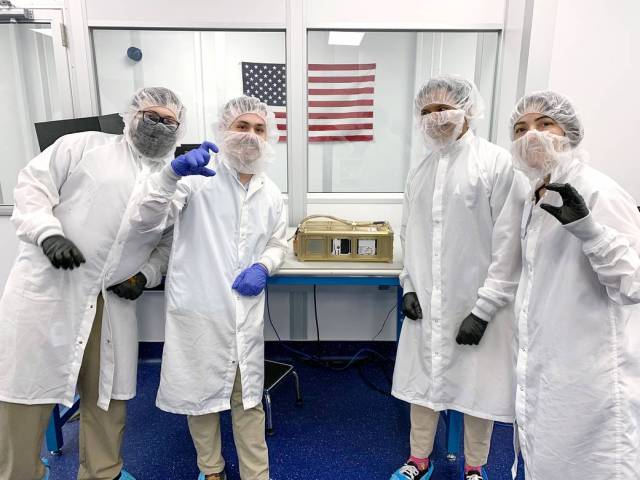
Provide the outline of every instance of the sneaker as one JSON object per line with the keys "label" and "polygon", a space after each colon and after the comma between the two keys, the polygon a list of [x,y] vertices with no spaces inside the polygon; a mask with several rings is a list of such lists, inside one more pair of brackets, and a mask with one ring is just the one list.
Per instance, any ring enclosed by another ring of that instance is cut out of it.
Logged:
{"label": "sneaker", "polygon": [[132,475],[125,470],[122,470],[120,474],[119,480],[136,480]]}
{"label": "sneaker", "polygon": [[480,473],[476,470],[472,470],[468,472],[463,471],[462,480],[488,480],[489,478],[485,469],[482,467]]}
{"label": "sneaker", "polygon": [[[218,473],[218,478],[215,480],[226,480],[226,474],[224,471],[219,474]],[[206,480],[206,477],[204,473],[200,472],[199,477],[198,475],[198,480]],[[214,478],[216,478],[215,476]]]}
{"label": "sneaker", "polygon": [[390,480],[429,480],[434,472],[434,467],[432,462],[430,462],[428,470],[420,471],[413,462],[407,462],[401,467],[391,476]]}

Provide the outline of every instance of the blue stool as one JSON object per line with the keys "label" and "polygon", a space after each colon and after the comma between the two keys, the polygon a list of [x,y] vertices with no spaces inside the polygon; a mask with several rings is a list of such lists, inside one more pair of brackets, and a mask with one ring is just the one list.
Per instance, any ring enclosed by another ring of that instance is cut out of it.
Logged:
{"label": "blue stool", "polygon": [[47,449],[52,455],[61,455],[63,443],[62,426],[78,411],[80,403],[79,396],[76,395],[72,407],[68,408],[57,405],[54,408],[52,412],[45,436]]}
{"label": "blue stool", "polygon": [[447,460],[451,462],[455,462],[460,454],[460,444],[463,425],[463,415],[459,412],[451,410],[444,411],[447,436]]}

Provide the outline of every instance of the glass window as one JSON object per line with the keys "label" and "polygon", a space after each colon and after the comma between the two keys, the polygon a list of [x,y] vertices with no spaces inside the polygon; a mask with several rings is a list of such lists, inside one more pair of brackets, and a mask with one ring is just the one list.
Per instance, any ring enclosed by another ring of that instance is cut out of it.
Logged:
{"label": "glass window", "polygon": [[[131,30],[95,29],[93,34],[100,108],[102,114],[121,112],[134,91],[145,86],[162,86],[175,90],[187,107],[187,132],[183,143],[201,143],[205,138],[216,141],[216,124],[220,109],[228,99],[247,93],[259,97],[280,111],[281,121],[286,128],[285,104],[286,97],[284,84],[280,96],[272,94],[279,79],[284,81],[285,47],[285,32],[254,32]],[[287,189],[287,154],[285,133],[276,146],[276,160],[268,173],[284,193]],[[256,84],[245,80],[253,67],[262,69],[262,90],[248,91]]]}
{"label": "glass window", "polygon": [[1,23],[0,28],[0,64],[5,72],[0,78],[0,102],[4,111],[0,118],[0,204],[10,205],[14,203],[13,192],[20,169],[40,152],[33,123],[65,118],[65,114],[70,108],[67,97],[60,92],[63,87],[57,83],[59,79],[55,57],[51,23]]}
{"label": "glass window", "polygon": [[308,178],[309,192],[319,193],[338,192],[402,192],[409,166],[426,154],[413,118],[413,99],[420,86],[431,77],[443,73],[459,74],[476,82],[488,107],[484,120],[479,124],[478,133],[486,138],[490,137],[491,113],[497,56],[498,32],[394,32],[384,31],[348,32],[308,31],[308,91],[309,139]]}

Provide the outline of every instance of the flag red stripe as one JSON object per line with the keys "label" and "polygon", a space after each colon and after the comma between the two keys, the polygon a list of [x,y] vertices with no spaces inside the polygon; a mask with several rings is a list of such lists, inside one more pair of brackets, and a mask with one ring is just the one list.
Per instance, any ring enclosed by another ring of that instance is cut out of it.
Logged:
{"label": "flag red stripe", "polygon": [[285,124],[277,124],[277,129],[282,131],[287,129],[287,125]]}
{"label": "flag red stripe", "polygon": [[373,118],[373,111],[362,111],[360,112],[338,112],[328,113],[310,112],[308,115],[310,119],[332,119],[355,118]]}
{"label": "flag red stripe", "polygon": [[346,136],[319,136],[309,137],[309,142],[311,143],[329,141],[373,141],[373,135],[348,135]]}
{"label": "flag red stripe", "polygon": [[373,123],[362,123],[360,124],[346,124],[324,125],[309,125],[308,128],[309,131],[319,131],[342,130],[368,130],[373,129]]}
{"label": "flag red stripe", "polygon": [[312,76],[308,77],[308,82],[313,83],[353,83],[375,81],[375,75],[368,75],[364,76],[332,76],[322,77]]}
{"label": "flag red stripe", "polygon": [[363,88],[355,88],[333,89],[309,89],[309,95],[339,95],[362,94],[374,94],[374,87],[365,87]]}
{"label": "flag red stripe", "polygon": [[308,70],[313,71],[327,71],[336,70],[340,71],[347,70],[370,70],[376,68],[376,63],[370,64],[308,64]]}
{"label": "flag red stripe", "polygon": [[325,101],[309,101],[309,107],[339,107],[362,106],[373,106],[373,99],[367,99],[365,100],[347,100]]}
{"label": "flag red stripe", "polygon": [[286,142],[287,140],[287,136],[280,136],[279,139],[280,142]]}
{"label": "flag red stripe", "polygon": [[[358,112],[311,112],[307,115],[309,119],[337,119],[360,118],[373,118],[373,111],[360,111]],[[281,119],[286,119],[286,112],[276,112],[276,118]]]}

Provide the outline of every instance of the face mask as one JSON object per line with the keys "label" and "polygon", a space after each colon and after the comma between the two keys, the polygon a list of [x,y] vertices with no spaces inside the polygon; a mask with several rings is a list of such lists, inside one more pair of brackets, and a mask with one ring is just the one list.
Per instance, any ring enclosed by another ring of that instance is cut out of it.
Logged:
{"label": "face mask", "polygon": [[177,132],[171,132],[164,124],[160,123],[152,125],[140,120],[136,117],[129,131],[129,136],[132,143],[139,153],[146,157],[155,158],[160,158],[165,156],[176,146],[177,138]]}
{"label": "face mask", "polygon": [[430,113],[421,117],[421,129],[426,143],[428,147],[434,150],[439,150],[444,149],[453,144],[459,137],[464,127],[465,113],[463,110],[445,110],[445,111]]}
{"label": "face mask", "polygon": [[544,131],[531,130],[513,142],[511,146],[512,157],[515,168],[521,171],[532,181],[536,181],[542,179],[553,171],[561,162],[570,148],[569,141],[566,137],[557,135]]}
{"label": "face mask", "polygon": [[244,132],[226,131],[223,138],[222,152],[228,165],[236,170],[240,173],[249,174],[255,174],[263,172],[270,163],[272,163],[275,153],[271,145],[266,142],[262,137],[253,133]]}

